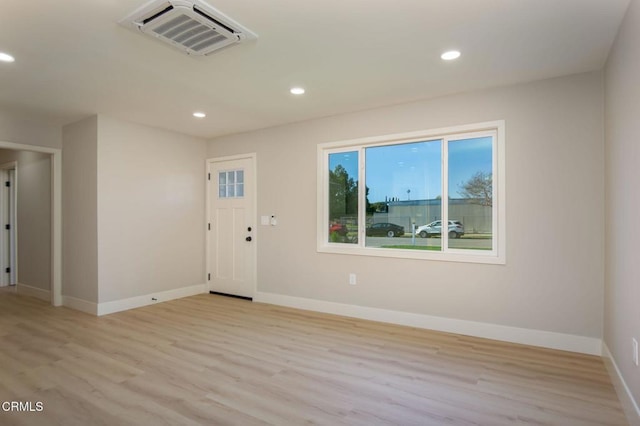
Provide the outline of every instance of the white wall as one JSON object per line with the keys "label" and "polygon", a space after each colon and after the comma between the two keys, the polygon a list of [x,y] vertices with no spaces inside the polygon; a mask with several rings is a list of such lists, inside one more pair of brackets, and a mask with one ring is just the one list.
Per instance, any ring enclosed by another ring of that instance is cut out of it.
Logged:
{"label": "white wall", "polygon": [[0,107],[0,141],[32,145],[54,148],[61,148],[62,144],[62,127],[47,120],[9,108],[4,107]]}
{"label": "white wall", "polygon": [[51,155],[25,151],[17,151],[0,149],[0,164],[16,161],[17,165],[17,181],[18,195],[17,199],[18,279],[21,284],[47,291],[51,291]]}
{"label": "white wall", "polygon": [[62,269],[63,281],[62,292],[64,296],[94,303],[98,303],[97,200],[97,117],[93,116],[76,123],[63,127],[62,206],[63,265]]}
{"label": "white wall", "polygon": [[[258,215],[277,214],[279,221],[276,227],[258,226],[258,290],[262,292],[397,311],[598,338],[602,337],[604,264],[603,259],[604,188],[603,151],[603,75],[597,72],[336,116],[217,139],[209,142],[208,157],[257,152],[258,176]],[[507,265],[490,265],[333,255],[316,253],[316,147],[318,143],[488,121],[506,119]],[[358,286],[348,286],[349,272],[358,274]]]}
{"label": "white wall", "polygon": [[18,216],[18,279],[21,284],[25,284],[45,290],[51,290],[51,228],[52,224],[51,203],[52,199],[51,162],[51,155],[24,151],[18,153],[17,163],[18,167]]}
{"label": "white wall", "polygon": [[606,228],[606,269],[605,326],[604,339],[629,389],[638,402],[640,397],[640,367],[633,365],[631,339],[635,338],[640,341],[640,244],[640,192],[638,186],[640,179],[640,86],[639,82],[640,66],[640,3],[636,0],[631,3],[606,66],[606,143]]}
{"label": "white wall", "polygon": [[205,248],[205,175],[206,143],[201,139],[99,116],[98,123],[97,173],[98,179],[98,259],[99,303],[109,302],[197,285],[203,285],[205,272],[204,252]]}

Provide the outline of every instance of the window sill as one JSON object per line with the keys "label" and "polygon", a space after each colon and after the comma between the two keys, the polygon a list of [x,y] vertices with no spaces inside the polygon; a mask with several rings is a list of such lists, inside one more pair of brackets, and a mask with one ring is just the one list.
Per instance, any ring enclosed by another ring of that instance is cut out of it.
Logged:
{"label": "window sill", "polygon": [[317,245],[317,252],[321,253],[364,256],[381,257],[401,259],[410,259],[434,261],[492,264],[497,264],[502,265],[506,264],[505,256],[492,251],[468,253],[462,250],[451,250],[447,252],[426,251],[406,249],[393,249],[369,247],[352,246],[350,247],[345,244],[336,244],[328,243]]}

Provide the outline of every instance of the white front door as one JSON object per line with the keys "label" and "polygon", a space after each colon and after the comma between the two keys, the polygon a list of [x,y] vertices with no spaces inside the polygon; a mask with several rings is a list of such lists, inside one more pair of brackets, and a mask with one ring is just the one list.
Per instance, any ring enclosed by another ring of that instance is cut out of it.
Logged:
{"label": "white front door", "polygon": [[213,292],[249,298],[253,298],[256,285],[256,270],[255,177],[255,155],[244,157],[231,157],[208,160],[208,189],[207,260],[209,289]]}

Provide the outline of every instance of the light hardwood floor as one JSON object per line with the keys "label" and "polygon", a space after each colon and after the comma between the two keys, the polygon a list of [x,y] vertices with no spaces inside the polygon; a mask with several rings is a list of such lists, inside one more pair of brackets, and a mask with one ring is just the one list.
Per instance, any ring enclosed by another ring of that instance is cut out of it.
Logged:
{"label": "light hardwood floor", "polygon": [[0,412],[0,425],[266,425],[563,425],[623,425],[627,423],[601,358],[290,309],[210,295],[195,296],[98,318],[65,308],[54,308],[39,300],[0,291],[0,401],[43,402],[43,412]]}

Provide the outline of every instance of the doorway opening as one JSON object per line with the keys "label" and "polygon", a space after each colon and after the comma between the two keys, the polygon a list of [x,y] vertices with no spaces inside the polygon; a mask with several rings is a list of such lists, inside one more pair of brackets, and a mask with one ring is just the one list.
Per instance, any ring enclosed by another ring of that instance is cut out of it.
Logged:
{"label": "doorway opening", "polygon": [[[0,163],[0,230],[5,238],[0,239],[0,283],[16,284],[17,292],[21,293],[22,289],[34,296],[49,300],[53,306],[62,306],[62,224],[61,179],[62,151],[58,149],[0,141],[0,150],[7,154]],[[40,185],[47,197],[38,192],[30,197],[25,197],[29,192],[30,184],[38,181],[47,183]],[[32,256],[45,260],[47,268],[31,267],[24,263],[32,260]],[[31,277],[35,274],[43,275],[39,282],[49,284],[31,287],[20,281],[39,281]],[[41,216],[37,223],[44,225],[33,227],[29,222],[35,214]],[[46,163],[46,167],[30,170],[39,159]],[[21,220],[23,207],[29,214]],[[23,253],[22,262],[18,252],[28,250],[28,255]],[[18,228],[18,222],[24,229],[23,233]],[[36,200],[37,204],[33,205],[29,200]],[[7,192],[5,188],[14,188]]]}

